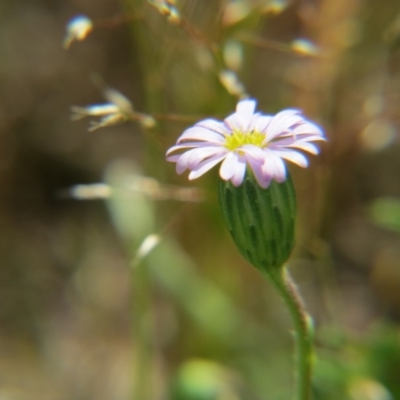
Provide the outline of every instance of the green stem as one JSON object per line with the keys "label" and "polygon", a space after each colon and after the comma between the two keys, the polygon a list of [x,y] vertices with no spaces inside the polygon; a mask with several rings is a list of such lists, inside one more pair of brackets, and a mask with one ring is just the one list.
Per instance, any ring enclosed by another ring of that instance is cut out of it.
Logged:
{"label": "green stem", "polygon": [[291,316],[294,327],[295,335],[296,352],[295,363],[295,377],[296,381],[295,394],[294,400],[311,400],[311,387],[312,367],[313,355],[312,332],[312,320],[306,310],[302,299],[296,285],[291,278],[285,266],[279,273],[267,273],[269,279],[278,291],[288,310]]}

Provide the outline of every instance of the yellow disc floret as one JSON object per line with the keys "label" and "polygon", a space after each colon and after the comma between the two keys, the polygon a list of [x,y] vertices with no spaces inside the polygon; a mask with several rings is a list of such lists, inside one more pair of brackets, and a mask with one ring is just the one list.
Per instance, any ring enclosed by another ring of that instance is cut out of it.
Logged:
{"label": "yellow disc floret", "polygon": [[254,145],[261,148],[263,147],[263,143],[265,139],[265,134],[261,133],[257,131],[245,132],[246,133],[236,130],[230,135],[226,136],[225,144],[224,145],[228,150],[233,151],[238,149],[244,145]]}

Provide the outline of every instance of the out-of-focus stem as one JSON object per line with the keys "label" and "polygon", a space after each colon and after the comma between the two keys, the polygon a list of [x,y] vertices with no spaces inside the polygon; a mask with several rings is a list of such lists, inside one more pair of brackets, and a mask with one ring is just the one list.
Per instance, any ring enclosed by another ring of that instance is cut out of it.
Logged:
{"label": "out-of-focus stem", "polygon": [[311,400],[311,394],[312,363],[313,359],[312,328],[312,320],[306,310],[302,299],[296,285],[291,278],[286,268],[284,268],[280,271],[274,272],[267,275],[269,279],[278,291],[280,296],[284,302],[290,314],[294,326],[296,351],[295,360],[295,376],[296,382],[294,400]]}
{"label": "out-of-focus stem", "polygon": [[132,400],[151,400],[154,398],[152,390],[153,352],[153,330],[152,317],[150,277],[146,266],[142,263],[132,270],[132,286],[133,292],[132,296],[133,308],[132,310],[133,314],[133,340],[135,351],[134,368],[133,387]]}

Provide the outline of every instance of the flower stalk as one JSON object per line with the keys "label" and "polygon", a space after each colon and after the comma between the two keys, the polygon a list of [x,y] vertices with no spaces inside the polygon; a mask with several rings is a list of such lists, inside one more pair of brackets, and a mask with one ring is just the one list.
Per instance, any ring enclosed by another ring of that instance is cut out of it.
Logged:
{"label": "flower stalk", "polygon": [[269,273],[264,274],[278,292],[286,307],[291,317],[293,323],[295,340],[295,383],[294,400],[311,400],[311,387],[313,355],[313,324],[312,319],[307,312],[303,301],[297,287],[286,268],[284,266],[281,270],[277,270]]}

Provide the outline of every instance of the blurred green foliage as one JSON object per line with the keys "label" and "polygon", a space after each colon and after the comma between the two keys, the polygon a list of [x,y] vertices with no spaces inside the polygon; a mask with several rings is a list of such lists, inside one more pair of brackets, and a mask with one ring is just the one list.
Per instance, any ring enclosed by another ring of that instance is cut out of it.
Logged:
{"label": "blurred green foliage", "polygon": [[371,218],[379,225],[385,228],[391,229],[395,231],[400,232],[400,200],[393,198],[378,198],[371,203],[370,210]]}

